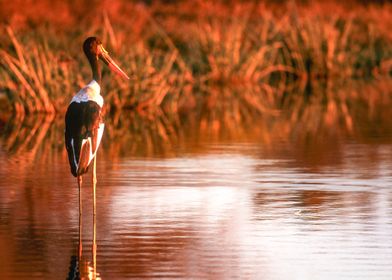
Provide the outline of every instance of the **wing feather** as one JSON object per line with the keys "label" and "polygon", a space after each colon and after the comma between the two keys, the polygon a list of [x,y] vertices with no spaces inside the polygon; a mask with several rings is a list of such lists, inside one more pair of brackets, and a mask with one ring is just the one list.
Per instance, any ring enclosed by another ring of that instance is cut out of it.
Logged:
{"label": "wing feather", "polygon": [[95,101],[88,101],[86,102],[72,102],[67,109],[65,120],[66,124],[65,135],[65,142],[72,174],[76,177],[88,172],[88,167],[95,155],[98,149],[103,133],[104,124],[102,123],[101,108]]}

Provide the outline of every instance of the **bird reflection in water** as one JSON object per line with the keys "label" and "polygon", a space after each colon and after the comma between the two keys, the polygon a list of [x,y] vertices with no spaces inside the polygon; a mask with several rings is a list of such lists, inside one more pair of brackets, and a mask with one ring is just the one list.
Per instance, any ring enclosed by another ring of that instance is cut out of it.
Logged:
{"label": "bird reflection in water", "polygon": [[77,256],[75,255],[71,256],[69,272],[67,280],[100,280],[101,278],[99,274],[96,269],[96,264],[97,260],[96,259],[97,248],[96,237],[96,215],[93,216],[93,229],[92,252],[92,263],[87,256],[83,256],[82,228],[82,217],[80,214],[79,219],[79,240],[77,250]]}

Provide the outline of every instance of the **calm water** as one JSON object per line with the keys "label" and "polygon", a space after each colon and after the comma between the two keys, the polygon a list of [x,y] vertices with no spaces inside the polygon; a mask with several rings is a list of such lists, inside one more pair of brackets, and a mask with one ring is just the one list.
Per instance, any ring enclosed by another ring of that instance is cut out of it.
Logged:
{"label": "calm water", "polygon": [[[257,126],[248,127],[249,135],[223,135],[200,129],[196,138],[193,125],[188,132],[170,134],[166,137],[149,138],[138,133],[121,137],[119,145],[108,139],[114,132],[108,128],[98,158],[98,211],[96,225],[96,274],[103,279],[155,278],[230,279],[392,279],[392,139],[390,131],[392,117],[382,121],[384,129],[374,129],[381,121],[377,118],[364,122],[354,120],[355,130],[346,129],[342,132],[324,133],[332,128],[301,135],[294,131],[285,138],[280,133],[257,133]],[[73,273],[79,246],[78,194],[75,178],[70,175],[62,140],[61,119],[59,125],[41,122],[37,131],[46,131],[42,137],[35,131],[36,140],[25,142],[24,130],[18,127],[21,139],[10,142],[13,130],[3,138],[0,153],[0,279],[65,279]],[[84,209],[82,225],[82,257],[79,263],[82,275],[93,274],[94,262],[92,251],[93,227],[90,179],[86,175],[83,189]],[[34,125],[25,125],[27,131],[34,131]],[[139,151],[145,146],[153,147],[151,151]]]}

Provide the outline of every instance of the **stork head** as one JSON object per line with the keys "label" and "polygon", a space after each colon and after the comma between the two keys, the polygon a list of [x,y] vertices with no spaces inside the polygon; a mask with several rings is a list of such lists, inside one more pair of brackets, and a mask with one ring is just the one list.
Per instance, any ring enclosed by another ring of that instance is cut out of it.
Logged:
{"label": "stork head", "polygon": [[109,67],[109,69],[122,77],[126,79],[129,79],[128,75],[118,66],[110,56],[108,52],[106,51],[102,45],[102,42],[96,37],[89,37],[84,41],[83,46],[83,50],[90,62],[101,60]]}

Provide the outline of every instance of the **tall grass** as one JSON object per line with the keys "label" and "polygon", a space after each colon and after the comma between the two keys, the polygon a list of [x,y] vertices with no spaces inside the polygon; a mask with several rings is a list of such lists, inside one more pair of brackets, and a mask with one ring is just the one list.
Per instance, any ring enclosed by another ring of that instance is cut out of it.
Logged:
{"label": "tall grass", "polygon": [[[281,71],[289,73],[293,72],[292,68],[279,62],[280,53],[283,46],[279,41],[266,41],[269,39],[263,37],[266,33],[269,37],[269,23],[260,26],[260,28],[250,33],[250,11],[249,8],[244,11],[240,10],[231,18],[221,18],[211,17],[204,21],[200,20],[195,30],[193,30],[195,40],[189,44],[193,44],[190,48],[194,51],[192,60],[196,64],[201,75],[201,80],[218,82],[222,83],[255,82],[267,82],[272,73]],[[253,38],[249,36],[253,34]]]}
{"label": "tall grass", "polygon": [[[234,3],[194,1],[169,4],[156,3],[150,6],[119,0],[107,5],[103,3],[91,10],[85,10],[85,4],[70,9],[72,1],[65,3],[66,16],[60,17],[55,21],[51,18],[31,18],[35,26],[13,24],[4,26],[0,46],[0,94],[5,94],[17,115],[39,112],[54,113],[63,112],[72,95],[90,79],[89,67],[80,49],[84,37],[97,34],[120,64],[133,78],[129,81],[119,80],[104,70],[103,95],[110,111],[129,107],[140,112],[161,110],[178,111],[197,107],[212,95],[204,88],[220,86],[253,87],[254,91],[237,91],[236,95],[221,91],[232,99],[226,103],[241,101],[260,112],[265,110],[260,104],[260,98],[266,94],[275,103],[279,101],[285,91],[298,83],[305,84],[311,79],[332,80],[389,76],[392,70],[392,37],[384,25],[392,25],[384,10],[392,10],[391,5],[364,7],[356,4],[351,10],[335,2],[331,4],[316,3],[307,6],[295,5],[293,1],[281,6],[242,2]],[[83,15],[79,24],[74,23],[76,15]],[[62,20],[72,24],[70,29],[61,24]],[[56,24],[49,26],[41,25],[48,20]]]}
{"label": "tall grass", "polygon": [[[386,79],[382,81],[364,82],[341,81],[337,83],[313,82],[310,89],[299,86],[285,95],[278,103],[265,92],[255,92],[253,87],[245,87],[234,89],[215,87],[204,94],[203,105],[190,110],[181,111],[174,113],[157,110],[152,115],[129,111],[128,116],[124,118],[124,112],[112,111],[107,117],[102,150],[106,157],[115,160],[122,156],[172,157],[184,150],[202,154],[209,150],[207,144],[233,141],[259,143],[264,150],[273,152],[278,142],[292,143],[294,150],[316,143],[338,142],[342,139],[353,138],[359,143],[372,141],[389,142],[392,129],[389,109],[392,103],[392,79]],[[0,140],[4,151],[12,158],[17,168],[25,170],[37,160],[44,161],[60,155],[56,152],[61,150],[65,159],[66,153],[62,142],[64,127],[63,119],[44,114],[35,114],[25,117],[23,121],[12,119],[1,132]],[[242,101],[242,93],[251,96],[260,95],[259,104],[263,107],[263,111],[254,110],[254,106]],[[320,153],[331,153],[325,149],[319,149],[325,145],[315,145]],[[239,99],[232,99],[233,93]]]}

